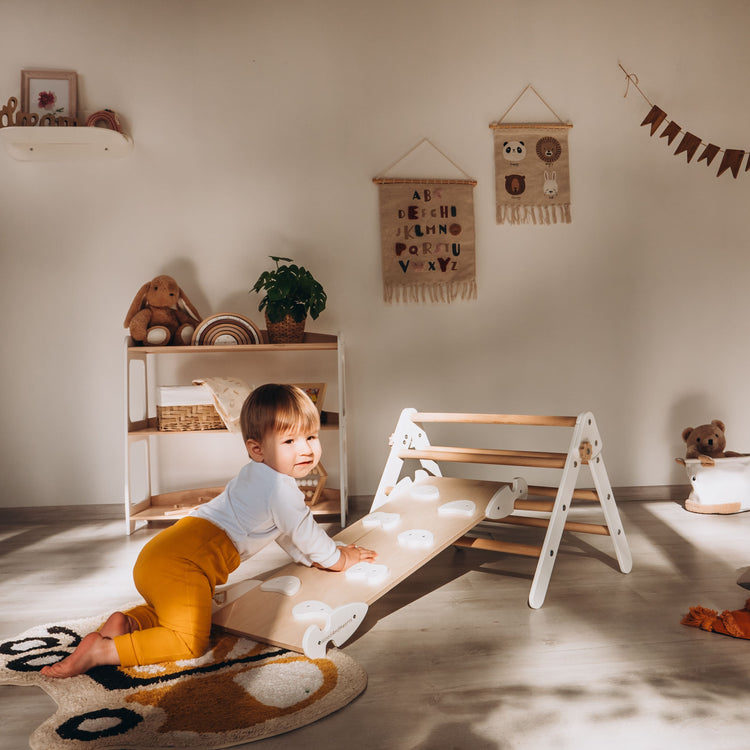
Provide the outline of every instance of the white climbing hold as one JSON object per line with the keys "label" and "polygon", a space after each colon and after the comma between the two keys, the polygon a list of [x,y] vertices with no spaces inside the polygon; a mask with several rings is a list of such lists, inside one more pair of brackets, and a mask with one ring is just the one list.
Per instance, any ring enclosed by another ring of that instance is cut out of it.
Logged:
{"label": "white climbing hold", "polygon": [[375,528],[379,526],[385,530],[389,530],[395,527],[398,523],[400,519],[400,514],[396,513],[388,513],[380,511],[375,511],[362,518],[362,525],[366,528]]}
{"label": "white climbing hold", "polygon": [[456,500],[442,505],[437,509],[440,516],[461,516],[470,517],[475,513],[476,505],[473,501],[467,500]]}
{"label": "white climbing hold", "polygon": [[388,575],[388,570],[387,566],[365,562],[360,562],[347,570],[345,574],[348,581],[366,582],[370,584],[378,584],[384,581]]}
{"label": "white climbing hold", "polygon": [[413,529],[402,532],[398,536],[398,541],[401,546],[413,549],[428,549],[434,546],[434,536],[429,530],[419,529]]}
{"label": "white climbing hold", "polygon": [[292,596],[298,592],[301,586],[301,580],[295,576],[279,576],[265,581],[260,587],[262,591],[278,593],[288,596]]}

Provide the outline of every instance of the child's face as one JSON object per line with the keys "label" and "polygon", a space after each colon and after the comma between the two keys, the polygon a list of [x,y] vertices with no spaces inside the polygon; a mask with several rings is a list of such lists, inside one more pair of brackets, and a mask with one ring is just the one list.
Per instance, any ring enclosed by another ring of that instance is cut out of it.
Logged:
{"label": "child's face", "polygon": [[279,472],[297,478],[301,478],[307,475],[319,462],[321,455],[321,444],[317,433],[308,434],[295,431],[287,431],[280,433],[271,432],[260,442],[252,440],[247,440],[247,447],[249,455],[252,459],[265,464]]}

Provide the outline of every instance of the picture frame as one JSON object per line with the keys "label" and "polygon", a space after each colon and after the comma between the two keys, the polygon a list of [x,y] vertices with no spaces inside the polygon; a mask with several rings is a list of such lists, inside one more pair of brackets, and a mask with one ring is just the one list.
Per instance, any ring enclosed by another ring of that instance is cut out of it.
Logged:
{"label": "picture frame", "polygon": [[294,383],[292,384],[304,391],[308,395],[315,405],[319,413],[321,413],[324,402],[326,390],[326,383]]}
{"label": "picture frame", "polygon": [[73,71],[38,69],[23,69],[21,73],[21,111],[36,114],[40,118],[48,114],[57,117],[77,118],[77,73]]}

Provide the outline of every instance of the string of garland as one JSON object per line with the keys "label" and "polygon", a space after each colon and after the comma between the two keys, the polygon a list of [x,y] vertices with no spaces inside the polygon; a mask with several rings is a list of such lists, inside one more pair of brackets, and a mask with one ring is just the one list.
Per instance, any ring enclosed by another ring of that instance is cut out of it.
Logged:
{"label": "string of garland", "polygon": [[[674,121],[670,119],[661,133],[659,138],[666,138],[669,146],[682,132],[682,137],[673,155],[685,154],[689,164],[701,146],[703,150],[695,163],[705,161],[708,167],[719,153],[723,154],[717,174],[717,178],[729,170],[735,179],[738,176],[744,156],[749,153],[744,172],[750,171],[750,152],[740,149],[729,149],[722,148],[712,143],[706,143],[698,136],[684,129]],[[653,136],[659,128],[667,119],[668,115],[664,110],[651,102],[638,85],[639,81],[636,74],[627,72],[623,66],[619,64],[626,77],[626,88],[624,96],[628,95],[631,83],[652,108],[642,122],[640,126],[650,126],[650,135]]]}

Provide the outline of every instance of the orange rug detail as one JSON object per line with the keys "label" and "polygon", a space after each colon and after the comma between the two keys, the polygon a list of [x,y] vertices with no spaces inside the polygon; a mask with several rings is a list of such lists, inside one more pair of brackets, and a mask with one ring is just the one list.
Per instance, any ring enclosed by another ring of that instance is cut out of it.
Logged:
{"label": "orange rug detail", "polygon": [[725,610],[719,614],[716,610],[709,609],[699,606],[691,607],[688,613],[682,618],[681,623],[685,625],[699,628],[710,632],[714,632],[738,638],[750,639],[750,599],[748,599],[743,609],[735,610]]}

